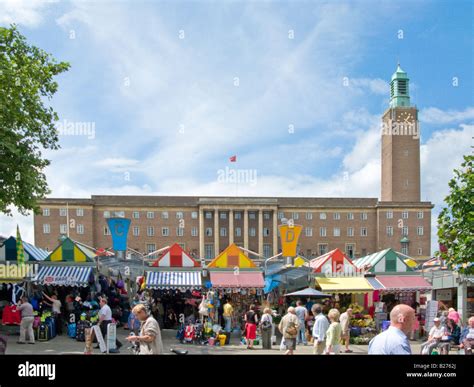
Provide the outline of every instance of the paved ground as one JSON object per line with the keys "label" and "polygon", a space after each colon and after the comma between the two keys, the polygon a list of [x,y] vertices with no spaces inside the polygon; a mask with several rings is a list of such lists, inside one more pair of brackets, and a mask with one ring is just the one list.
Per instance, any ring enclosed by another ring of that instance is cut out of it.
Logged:
{"label": "paved ground", "polygon": [[[47,342],[38,342],[34,345],[26,344],[17,344],[18,336],[18,328],[8,328],[8,339],[7,354],[82,354],[84,350],[84,343],[72,339],[64,335],[58,336]],[[223,347],[215,346],[184,344],[178,343],[175,337],[177,331],[169,330],[163,330],[162,336],[166,354],[170,348],[189,350],[189,354],[251,354],[255,355],[266,354],[271,354],[278,355],[284,353],[279,351],[278,347],[276,344],[274,350],[263,350],[260,346],[253,350],[247,350],[245,346],[239,344],[238,339],[231,340],[231,344]],[[125,337],[128,336],[128,331],[121,328],[117,329],[118,338],[124,345],[121,349],[120,354],[130,354]],[[368,345],[351,345],[354,354],[367,354]],[[295,354],[312,354],[312,346],[298,346]],[[420,341],[411,341],[413,354],[420,353]],[[5,334],[5,328],[1,327],[0,332]],[[99,349],[94,349],[94,353],[100,354]]]}

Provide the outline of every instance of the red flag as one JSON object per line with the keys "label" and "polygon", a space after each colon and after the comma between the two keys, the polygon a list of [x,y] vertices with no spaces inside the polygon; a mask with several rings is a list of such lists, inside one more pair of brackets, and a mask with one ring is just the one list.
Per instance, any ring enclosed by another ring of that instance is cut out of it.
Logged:
{"label": "red flag", "polygon": [[235,155],[230,157],[230,162],[236,162],[237,160],[237,156]]}

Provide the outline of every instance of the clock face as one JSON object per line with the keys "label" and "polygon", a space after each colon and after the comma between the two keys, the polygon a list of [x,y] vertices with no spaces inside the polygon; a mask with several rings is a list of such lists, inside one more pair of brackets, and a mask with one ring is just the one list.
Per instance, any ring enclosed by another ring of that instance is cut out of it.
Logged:
{"label": "clock face", "polygon": [[402,111],[399,116],[400,120],[400,121],[405,122],[413,122],[414,120],[414,115],[409,111]]}

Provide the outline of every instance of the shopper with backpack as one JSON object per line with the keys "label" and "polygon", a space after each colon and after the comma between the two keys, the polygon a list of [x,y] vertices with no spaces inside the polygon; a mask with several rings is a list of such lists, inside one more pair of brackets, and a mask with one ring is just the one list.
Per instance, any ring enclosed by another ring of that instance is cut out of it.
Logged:
{"label": "shopper with backpack", "polygon": [[296,348],[296,342],[298,333],[299,325],[299,320],[296,314],[294,307],[289,307],[288,312],[282,319],[279,325],[279,329],[283,336],[285,345],[287,350],[285,353],[287,355],[293,355],[293,353]]}
{"label": "shopper with backpack", "polygon": [[272,349],[272,342],[271,342],[273,322],[272,312],[270,308],[265,308],[264,313],[262,317],[260,322],[260,326],[262,341],[262,348],[265,349]]}

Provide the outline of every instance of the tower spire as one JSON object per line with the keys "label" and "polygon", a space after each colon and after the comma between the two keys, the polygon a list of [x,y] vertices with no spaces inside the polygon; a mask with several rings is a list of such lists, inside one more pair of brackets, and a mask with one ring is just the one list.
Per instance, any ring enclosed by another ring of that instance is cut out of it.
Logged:
{"label": "tower spire", "polygon": [[392,76],[390,86],[390,107],[410,107],[409,86],[409,79],[406,72],[401,68],[399,58],[397,64],[397,68],[395,72]]}

